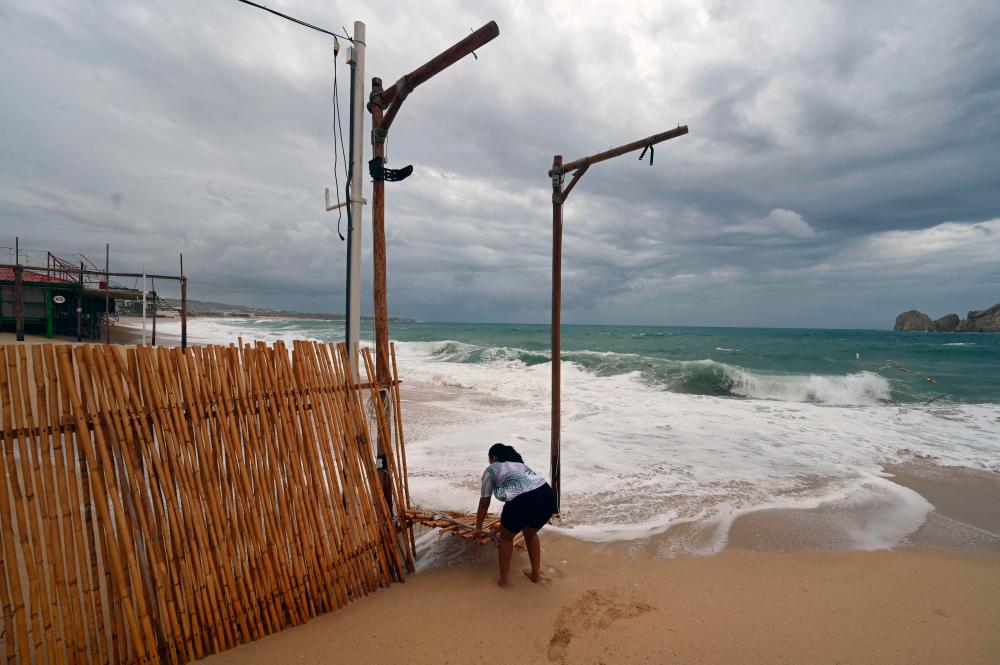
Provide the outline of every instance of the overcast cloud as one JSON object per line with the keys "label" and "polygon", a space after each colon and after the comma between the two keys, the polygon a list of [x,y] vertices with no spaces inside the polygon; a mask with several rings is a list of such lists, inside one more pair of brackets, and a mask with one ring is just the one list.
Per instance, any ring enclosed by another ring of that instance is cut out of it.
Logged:
{"label": "overcast cloud", "polygon": [[[386,185],[391,313],[427,320],[547,321],[552,220],[547,172],[554,153],[572,159],[685,123],[692,133],[658,146],[653,168],[633,155],[592,167],[566,204],[564,254],[564,322],[589,323],[888,327],[898,312],[915,307],[937,316],[1000,302],[1000,3],[984,2],[714,2],[404,3],[397,1],[267,0],[270,6],[337,31],[363,19],[368,29],[368,73],[391,82],[492,18],[500,25],[500,37],[412,93],[389,134],[390,166],[415,165],[411,179]],[[345,244],[337,238],[337,214],[323,211],[323,187],[333,186],[333,40],[232,0],[0,2],[4,66],[0,71],[0,243],[90,255],[99,260],[110,241],[114,268],[173,272],[182,251],[193,298],[325,312],[342,312]],[[370,210],[365,210],[365,313],[370,312]],[[345,124],[348,73],[342,50],[338,63]]]}

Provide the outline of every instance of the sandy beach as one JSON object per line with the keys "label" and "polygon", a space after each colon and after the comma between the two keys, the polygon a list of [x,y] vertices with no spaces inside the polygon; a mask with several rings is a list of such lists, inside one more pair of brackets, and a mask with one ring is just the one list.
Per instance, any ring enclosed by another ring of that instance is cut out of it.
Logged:
{"label": "sandy beach", "polygon": [[[826,552],[770,553],[730,550],[716,556],[666,558],[630,555],[621,548],[598,547],[563,537],[544,538],[543,560],[551,581],[536,586],[521,576],[508,591],[495,587],[495,559],[492,551],[468,552],[469,546],[456,540],[454,564],[429,570],[336,612],[248,645],[205,659],[203,663],[252,665],[279,662],[316,663],[490,663],[502,658],[528,663],[965,663],[996,663],[1000,649],[1000,557],[975,553],[908,549],[884,552]],[[525,566],[524,554],[516,554],[514,566]]]}
{"label": "sandy beach", "polygon": [[[140,344],[142,340],[142,322],[141,317],[120,317],[118,321],[111,329],[111,342],[117,344]],[[169,319],[158,320],[157,342],[157,346],[175,346],[180,344],[177,335],[162,330],[163,325],[172,325],[175,329],[178,325]],[[48,343],[76,343],[76,338],[72,336],[58,335],[50,339],[41,334],[27,333],[24,340],[27,344]],[[16,334],[8,328],[0,332],[0,344],[16,343]],[[147,321],[147,344],[152,342],[152,321],[150,317]],[[104,343],[103,332],[100,340],[95,340],[84,338],[81,343]]]}

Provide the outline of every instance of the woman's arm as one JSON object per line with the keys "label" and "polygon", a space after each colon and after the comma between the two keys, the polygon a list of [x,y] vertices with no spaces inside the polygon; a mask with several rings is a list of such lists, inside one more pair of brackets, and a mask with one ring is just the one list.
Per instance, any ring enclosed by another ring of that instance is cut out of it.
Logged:
{"label": "woman's arm", "polygon": [[478,507],[475,531],[478,532],[482,530],[483,523],[491,502],[491,496],[481,497],[479,502]]}

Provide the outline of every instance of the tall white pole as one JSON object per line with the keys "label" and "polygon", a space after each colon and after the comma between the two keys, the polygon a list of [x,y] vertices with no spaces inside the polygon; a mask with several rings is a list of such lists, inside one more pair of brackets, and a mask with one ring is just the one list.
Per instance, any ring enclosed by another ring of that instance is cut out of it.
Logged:
{"label": "tall white pole", "polygon": [[144,347],[146,344],[146,315],[147,303],[146,299],[147,290],[146,277],[145,264],[143,264],[142,287],[142,343]]}
{"label": "tall white pole", "polygon": [[351,197],[348,203],[351,211],[348,233],[348,254],[345,337],[348,347],[351,366],[356,381],[358,377],[358,355],[360,331],[361,265],[363,200],[362,193],[364,177],[364,126],[366,97],[364,93],[365,71],[365,24],[357,20],[354,24],[354,42],[349,51],[348,61],[352,65],[350,124]]}

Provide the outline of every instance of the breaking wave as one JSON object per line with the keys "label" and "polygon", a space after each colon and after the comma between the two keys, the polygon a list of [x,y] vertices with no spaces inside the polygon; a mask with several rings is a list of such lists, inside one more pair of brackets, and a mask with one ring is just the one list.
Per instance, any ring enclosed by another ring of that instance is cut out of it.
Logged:
{"label": "breaking wave", "polygon": [[[636,373],[642,382],[668,391],[688,394],[736,397],[845,406],[877,405],[893,400],[889,380],[875,372],[864,371],[843,375],[788,374],[760,372],[712,360],[683,361],[624,353],[587,351],[569,351],[562,354],[563,361],[573,363],[586,372],[602,377]],[[449,340],[437,342],[419,342],[403,343],[412,351],[425,354],[435,361],[471,364],[487,364],[502,363],[527,366],[549,363],[552,357],[548,351],[503,347],[483,347],[456,341]]]}

